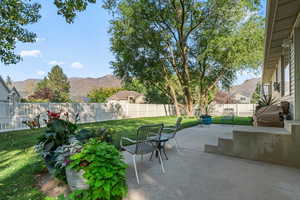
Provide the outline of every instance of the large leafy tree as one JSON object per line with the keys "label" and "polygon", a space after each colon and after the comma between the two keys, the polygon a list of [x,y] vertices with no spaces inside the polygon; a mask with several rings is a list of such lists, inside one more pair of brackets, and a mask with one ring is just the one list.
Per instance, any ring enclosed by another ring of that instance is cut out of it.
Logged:
{"label": "large leafy tree", "polygon": [[[255,13],[259,10],[260,0],[137,0],[106,0],[104,6],[114,13],[111,28],[112,40],[112,50],[115,54],[116,58],[112,64],[116,74],[126,80],[136,78],[146,85],[154,86],[171,98],[175,105],[184,104],[188,114],[191,114],[195,103],[204,108],[209,102],[214,92],[219,86],[228,87],[234,79],[237,71],[244,68],[256,68],[261,64],[263,52],[263,20]],[[59,13],[65,16],[68,22],[73,22],[76,12],[84,11],[89,3],[95,3],[95,0],[57,0],[56,4],[59,9]]]}
{"label": "large leafy tree", "polygon": [[120,91],[124,89],[121,88],[98,88],[91,90],[88,94],[89,102],[96,103],[102,103],[106,102],[107,98],[111,97],[111,96]]}
{"label": "large leafy tree", "polygon": [[0,62],[7,64],[15,64],[20,61],[21,57],[14,52],[17,42],[23,42],[27,43],[36,41],[36,34],[31,32],[26,29],[26,25],[34,23],[38,21],[40,17],[39,12],[41,6],[37,3],[33,3],[28,0],[1,0],[0,3]]}
{"label": "large leafy tree", "polygon": [[133,80],[128,80],[124,85],[124,89],[134,91],[141,93],[145,95],[145,99],[147,103],[154,104],[167,104],[171,103],[171,99],[160,90],[156,87],[152,85],[148,84],[148,85],[143,84],[143,83],[136,79],[131,79]]}
{"label": "large leafy tree", "polygon": [[255,68],[261,65],[263,45],[263,20],[257,15],[253,14],[258,8],[258,2],[243,0],[210,0],[206,1],[184,0],[169,0],[165,1],[155,0],[121,0],[116,8],[115,17],[112,21],[112,49],[116,57],[113,66],[115,73],[125,79],[134,77],[144,82],[153,84],[172,97],[175,104],[179,94],[183,95],[187,113],[191,115],[194,103],[199,103],[203,108],[210,102],[211,92],[221,85],[227,88],[234,79],[237,71],[244,68]]}

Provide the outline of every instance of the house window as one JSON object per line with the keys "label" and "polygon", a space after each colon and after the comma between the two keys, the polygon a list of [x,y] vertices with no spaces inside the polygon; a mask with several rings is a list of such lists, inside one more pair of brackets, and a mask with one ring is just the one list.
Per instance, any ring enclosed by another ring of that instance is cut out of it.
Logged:
{"label": "house window", "polygon": [[276,82],[280,81],[278,79],[278,67],[276,67],[276,71],[275,74],[276,72],[275,77],[275,82]]}
{"label": "house window", "polygon": [[135,103],[135,101],[134,97],[130,96],[129,98],[128,96],[129,102],[130,103]]}
{"label": "house window", "polygon": [[283,75],[283,94],[281,95],[285,96],[290,95],[290,76],[291,78],[290,69],[290,63],[289,56],[285,56],[284,58]]}
{"label": "house window", "polygon": [[267,95],[266,96],[270,95],[270,91],[269,88],[270,90],[270,85],[266,84],[263,84],[263,89],[262,87],[263,90],[262,91],[263,95]]}

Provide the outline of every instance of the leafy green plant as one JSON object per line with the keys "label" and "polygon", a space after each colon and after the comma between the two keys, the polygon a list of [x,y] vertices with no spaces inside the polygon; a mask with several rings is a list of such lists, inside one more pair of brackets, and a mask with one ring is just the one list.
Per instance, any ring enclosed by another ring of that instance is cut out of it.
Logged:
{"label": "leafy green plant", "polygon": [[113,141],[112,140],[113,131],[110,129],[102,128],[100,128],[96,130],[94,129],[83,129],[77,132],[75,136],[80,142],[84,143],[90,139],[91,138],[97,138],[102,141],[105,142],[112,144]]}
{"label": "leafy green plant", "polygon": [[77,171],[84,170],[83,177],[86,179],[89,186],[89,190],[77,190],[70,194],[67,198],[69,200],[113,200],[121,200],[125,196],[127,192],[126,175],[125,175],[127,166],[122,159],[123,159],[122,155],[113,145],[94,139],[90,139],[89,142],[84,145],[80,153],[77,153],[71,156],[71,161],[68,167]]}
{"label": "leafy green plant", "polygon": [[55,167],[63,168],[67,166],[68,165],[70,161],[69,157],[74,154],[80,152],[80,151],[82,147],[82,143],[74,137],[71,137],[69,140],[69,144],[66,144],[58,147],[55,151]]}
{"label": "leafy green plant", "polygon": [[64,120],[56,118],[49,120],[47,124],[47,128],[45,132],[39,139],[39,141],[36,147],[37,152],[44,158],[47,167],[52,174],[57,177],[60,178],[64,179],[64,169],[61,169],[57,167],[55,167],[57,154],[55,151],[57,148],[65,144],[69,144],[69,138],[74,135],[76,130],[77,130],[77,125],[65,120]]}
{"label": "leafy green plant", "polygon": [[264,95],[258,100],[257,104],[259,105],[256,107],[256,111],[257,110],[263,107],[273,105],[277,103],[278,103],[278,99],[275,99],[277,98],[270,96],[272,95]]}

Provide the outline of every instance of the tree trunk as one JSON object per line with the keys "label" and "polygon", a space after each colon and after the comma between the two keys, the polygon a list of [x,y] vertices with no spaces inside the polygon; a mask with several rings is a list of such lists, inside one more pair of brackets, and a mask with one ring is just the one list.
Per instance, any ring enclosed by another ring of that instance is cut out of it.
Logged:
{"label": "tree trunk", "polygon": [[190,91],[186,86],[184,89],[184,90],[186,105],[186,112],[188,116],[193,116],[193,101]]}
{"label": "tree trunk", "polygon": [[170,87],[171,94],[175,108],[176,116],[180,116],[181,115],[179,105],[178,103],[176,94],[174,88],[172,86],[168,86]]}

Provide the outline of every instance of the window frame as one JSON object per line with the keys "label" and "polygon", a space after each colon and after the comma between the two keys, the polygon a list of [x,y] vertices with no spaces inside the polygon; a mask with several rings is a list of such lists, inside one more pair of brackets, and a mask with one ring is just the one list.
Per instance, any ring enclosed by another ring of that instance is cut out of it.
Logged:
{"label": "window frame", "polygon": [[[281,74],[282,82],[281,80],[282,86],[282,92],[281,96],[284,97],[290,96],[291,94],[291,66],[290,53],[290,49],[289,47],[286,51],[285,49],[285,53],[282,57],[283,61],[281,66],[281,70],[282,76]],[[286,70],[288,67],[288,87],[286,87]],[[288,88],[288,91],[286,91],[286,88]]]}

